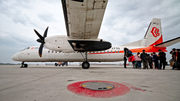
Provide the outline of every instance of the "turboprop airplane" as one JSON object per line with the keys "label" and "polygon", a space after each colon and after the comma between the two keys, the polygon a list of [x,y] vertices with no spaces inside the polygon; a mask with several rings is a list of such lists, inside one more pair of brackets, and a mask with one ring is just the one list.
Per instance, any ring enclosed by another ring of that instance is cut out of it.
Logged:
{"label": "turboprop airplane", "polygon": [[108,0],[61,0],[63,9],[66,27],[67,32],[67,36],[62,35],[58,35],[49,37],[47,37],[48,27],[46,29],[43,36],[41,35],[34,29],[35,32],[39,38],[39,39],[36,40],[41,43],[39,50],[39,56],[42,57],[42,51],[44,46],[49,49],[55,51],[60,51],[66,53],[70,53],[75,51],[79,52],[83,52],[86,54],[82,54],[84,58],[84,62],[82,63],[82,67],[85,68],[89,68],[90,65],[88,61],[87,55],[88,51],[100,51],[105,50],[111,48],[111,43],[102,39],[98,39],[99,32],[104,14],[107,4]]}
{"label": "turboprop airplane", "polygon": [[[116,47],[112,47],[109,49],[100,51],[96,51],[92,50],[93,51],[87,51],[83,52],[75,50],[72,52],[68,53],[61,51],[56,51],[48,49],[44,47],[43,50],[44,50],[43,53],[42,57],[39,57],[38,55],[38,51],[39,47],[37,46],[29,47],[15,54],[12,58],[13,60],[22,62],[22,66],[20,67],[26,67],[29,65],[23,63],[26,62],[60,62],[58,61],[67,62],[83,62],[84,60],[84,55],[87,54],[89,63],[90,62],[108,62],[123,61],[124,55],[124,48],[126,48],[130,49],[133,53],[142,52],[142,50],[144,50],[149,53],[156,52],[160,49],[164,52],[167,52],[166,47],[167,47],[176,43],[180,42],[180,37],[179,37],[163,42],[163,39],[161,25],[161,20],[157,18],[153,18],[149,25],[144,37],[142,40],[136,41],[131,43]],[[88,64],[82,66],[83,69],[88,69],[90,65]]]}

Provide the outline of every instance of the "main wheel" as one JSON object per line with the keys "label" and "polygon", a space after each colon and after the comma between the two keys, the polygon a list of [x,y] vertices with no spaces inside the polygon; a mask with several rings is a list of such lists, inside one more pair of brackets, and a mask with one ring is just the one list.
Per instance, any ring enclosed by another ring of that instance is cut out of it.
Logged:
{"label": "main wheel", "polygon": [[57,62],[56,64],[55,62],[55,66],[58,66]]}
{"label": "main wheel", "polygon": [[82,68],[85,69],[89,69],[90,65],[89,62],[86,61],[82,63]]}

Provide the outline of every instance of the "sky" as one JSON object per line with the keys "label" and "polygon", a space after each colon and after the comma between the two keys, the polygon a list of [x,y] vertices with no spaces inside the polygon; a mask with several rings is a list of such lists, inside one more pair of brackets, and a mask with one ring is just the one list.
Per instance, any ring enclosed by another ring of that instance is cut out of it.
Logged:
{"label": "sky", "polygon": [[[37,46],[41,45],[35,40],[38,38],[34,32],[34,28],[35,29],[42,34],[48,25],[49,27],[48,36],[59,35],[67,35],[65,25],[63,12],[62,7],[61,0],[4,0],[0,0],[0,63],[17,63],[10,58],[19,51],[29,46]],[[107,6],[103,20],[99,35],[98,37],[111,42],[113,46],[118,46],[139,40],[143,38],[147,29],[152,18],[160,18],[162,26],[163,40],[166,41],[180,36],[180,0],[143,0],[145,1],[139,0],[109,0]],[[173,48],[180,48],[180,42],[167,48],[167,50],[169,51]],[[169,52],[167,52],[167,57],[170,58]]]}

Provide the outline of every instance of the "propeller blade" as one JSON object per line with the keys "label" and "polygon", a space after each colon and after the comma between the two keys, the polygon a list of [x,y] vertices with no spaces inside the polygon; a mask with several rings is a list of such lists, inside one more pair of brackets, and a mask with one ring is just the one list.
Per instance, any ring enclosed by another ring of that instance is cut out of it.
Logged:
{"label": "propeller blade", "polygon": [[40,43],[43,43],[41,39],[37,39],[36,41]]}
{"label": "propeller blade", "polygon": [[47,38],[47,34],[49,26],[48,26],[45,31],[43,36],[41,35],[34,29],[35,34],[36,33],[39,38],[38,40],[37,38],[37,42],[41,43],[41,44],[39,48],[39,56],[42,57],[42,53],[45,42],[44,38],[45,39],[46,36]]}
{"label": "propeller blade", "polygon": [[43,36],[44,38],[47,37],[47,34],[49,26],[48,26],[45,31]]}
{"label": "propeller blade", "polygon": [[41,40],[45,40],[44,39],[34,28],[34,31]]}
{"label": "propeller blade", "polygon": [[42,54],[44,43],[41,43],[40,47],[39,48],[39,56],[42,57]]}

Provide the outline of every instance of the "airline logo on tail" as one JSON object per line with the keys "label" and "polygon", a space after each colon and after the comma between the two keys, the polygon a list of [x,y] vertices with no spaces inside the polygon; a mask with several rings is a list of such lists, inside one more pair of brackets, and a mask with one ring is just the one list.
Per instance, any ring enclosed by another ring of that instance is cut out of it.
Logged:
{"label": "airline logo on tail", "polygon": [[159,30],[158,28],[154,27],[153,27],[151,32],[154,37],[156,37],[160,35]]}

